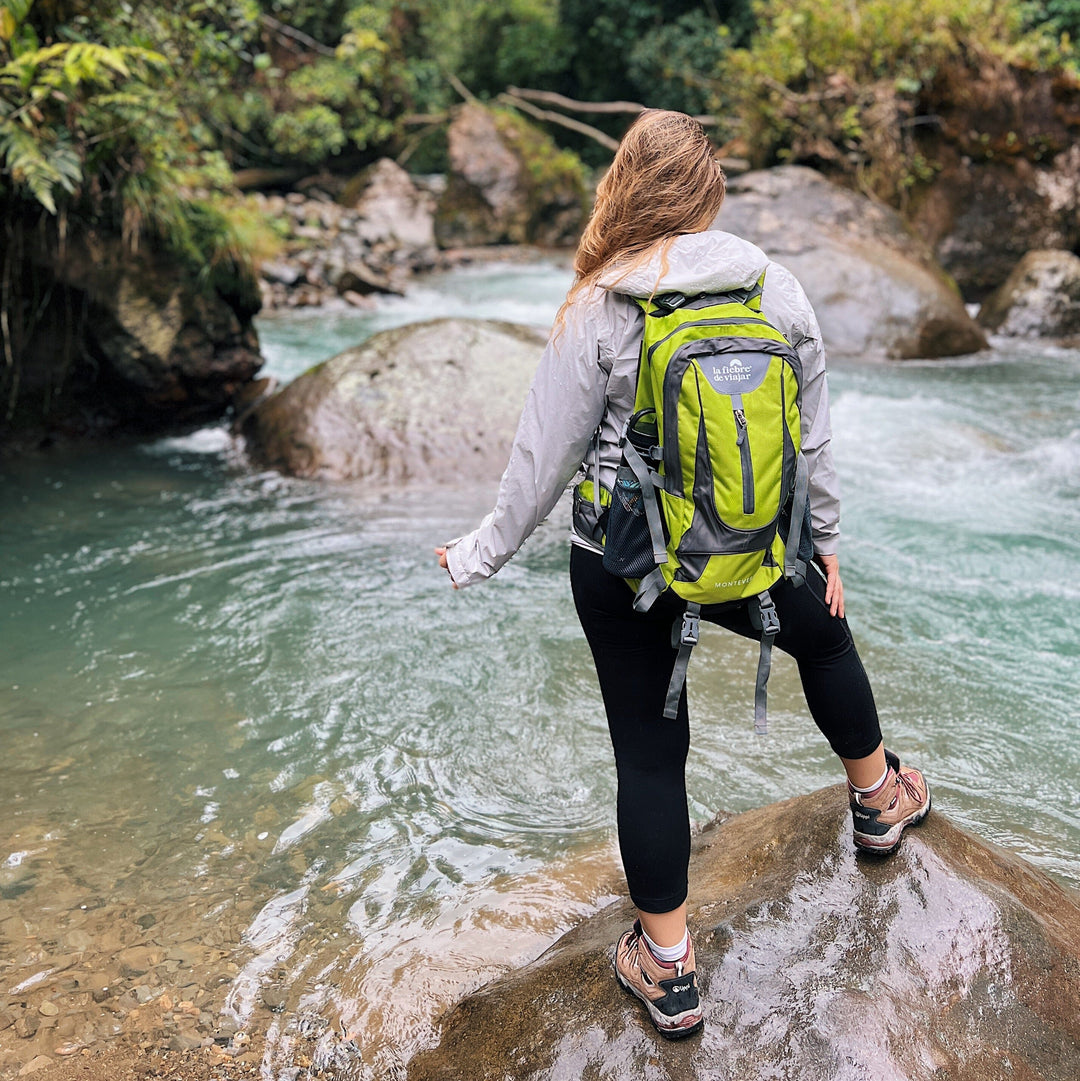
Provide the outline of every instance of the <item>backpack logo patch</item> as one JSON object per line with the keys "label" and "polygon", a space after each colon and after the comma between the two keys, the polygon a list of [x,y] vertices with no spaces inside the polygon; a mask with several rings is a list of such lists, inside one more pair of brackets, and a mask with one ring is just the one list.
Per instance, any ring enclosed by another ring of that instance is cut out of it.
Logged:
{"label": "backpack logo patch", "polygon": [[729,395],[750,393],[763,382],[772,358],[767,354],[757,353],[738,354],[734,352],[699,358],[700,365],[707,379],[714,389],[720,393]]}

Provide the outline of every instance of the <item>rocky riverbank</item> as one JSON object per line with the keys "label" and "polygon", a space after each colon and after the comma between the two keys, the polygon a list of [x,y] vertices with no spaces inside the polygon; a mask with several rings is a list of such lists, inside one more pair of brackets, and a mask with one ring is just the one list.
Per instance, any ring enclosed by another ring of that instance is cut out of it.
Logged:
{"label": "rocky riverbank", "polygon": [[886,861],[857,858],[850,843],[850,819],[843,791],[838,786],[755,810],[707,828],[697,840],[691,864],[691,913],[706,1023],[703,1034],[673,1046],[656,1036],[638,1003],[619,988],[611,973],[612,944],[634,917],[628,903],[615,904],[578,926],[536,962],[471,996],[445,1016],[439,1047],[416,1056],[409,1065],[409,1081],[503,1080],[510,1069],[515,1080],[582,1076],[667,1079],[736,1077],[815,1081],[873,1077],[912,1081],[1016,1081],[1074,1081],[1080,1071],[1080,899],[1024,862],[957,829],[938,811],[906,837],[900,854]]}
{"label": "rocky riverbank", "polygon": [[[860,1076],[863,1068],[908,1081],[952,1079],[1071,1081],[1080,1069],[1080,899],[1029,864],[954,827],[939,810],[907,837],[899,856],[885,861],[858,859],[851,845],[849,816],[841,788],[834,787],[731,817],[721,816],[695,839],[691,868],[691,925],[695,931],[707,1022],[704,1036],[674,1047],[658,1040],[635,1003],[619,990],[610,971],[611,945],[632,914],[620,901],[581,923],[532,964],[495,981],[445,1014],[439,1044],[415,1056],[406,1067],[409,1080],[504,1078],[510,1062],[516,1079],[583,1076],[590,1067],[604,1076],[711,1077],[739,1062],[746,1075],[824,1081]],[[220,951],[217,961],[158,945],[152,924],[128,920],[140,941],[105,959],[112,920],[87,914],[84,934],[94,937],[83,958],[0,996],[0,1078],[56,1081],[170,1078],[235,1081],[258,1075],[284,1081],[357,1077],[359,1033],[334,1033],[314,1018],[294,1026],[300,1039],[266,1048],[292,1007],[269,981],[255,1010],[241,1028],[224,1008],[230,963]]]}
{"label": "rocky riverbank", "polygon": [[355,307],[367,307],[373,294],[401,294],[414,273],[454,266],[472,258],[471,248],[527,245],[556,248],[573,245],[583,223],[587,200],[583,174],[573,159],[561,154],[547,136],[509,113],[471,104],[460,107],[448,131],[450,171],[447,175],[412,176],[390,159],[382,159],[353,179],[314,178],[302,191],[254,196],[262,214],[273,222],[283,238],[282,256],[261,266],[262,298],[265,309],[318,305],[339,296]]}

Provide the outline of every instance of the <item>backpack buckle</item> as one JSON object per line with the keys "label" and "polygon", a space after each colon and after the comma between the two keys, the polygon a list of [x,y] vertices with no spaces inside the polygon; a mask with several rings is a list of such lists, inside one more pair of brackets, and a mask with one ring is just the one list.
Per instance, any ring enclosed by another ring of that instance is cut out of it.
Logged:
{"label": "backpack buckle", "polygon": [[774,603],[769,593],[765,592],[759,596],[759,602],[762,636],[775,636],[780,630],[780,623]]}
{"label": "backpack buckle", "polygon": [[692,646],[698,645],[700,635],[700,617],[697,613],[683,612],[679,641],[679,645]]}

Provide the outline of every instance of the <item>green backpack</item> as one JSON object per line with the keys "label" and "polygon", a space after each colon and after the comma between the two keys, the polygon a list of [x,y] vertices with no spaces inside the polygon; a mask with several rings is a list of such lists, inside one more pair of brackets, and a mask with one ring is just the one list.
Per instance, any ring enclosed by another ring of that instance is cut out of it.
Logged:
{"label": "green backpack", "polygon": [[755,700],[755,730],[766,732],[765,690],[779,621],[768,589],[784,576],[801,585],[807,568],[799,553],[807,499],[807,464],[801,452],[801,364],[795,349],[760,313],[764,274],[751,289],[731,293],[694,296],[672,293],[641,300],[645,323],[634,410],[620,441],[622,456],[606,518],[604,566],[630,581],[636,592],[634,608],[645,612],[668,589],[687,601],[686,611],[673,629],[673,643],[680,647],[665,705],[664,717],[675,718],[691,649],[698,642],[701,606],[757,597],[750,616],[762,631]]}

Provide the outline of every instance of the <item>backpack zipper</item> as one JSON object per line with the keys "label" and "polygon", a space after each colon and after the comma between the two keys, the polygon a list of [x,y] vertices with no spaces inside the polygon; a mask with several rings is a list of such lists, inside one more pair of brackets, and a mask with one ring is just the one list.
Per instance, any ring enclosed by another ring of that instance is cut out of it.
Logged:
{"label": "backpack zipper", "polygon": [[652,357],[657,348],[669,339],[688,327],[739,325],[757,325],[772,326],[764,319],[754,314],[753,318],[740,316],[689,321],[683,323],[655,342],[647,349],[646,360],[651,362]]}
{"label": "backpack zipper", "polygon": [[747,515],[753,514],[755,507],[755,495],[752,460],[745,414],[742,408],[733,406],[733,412],[737,430],[737,438],[736,443],[740,451],[743,491],[743,512]]}

